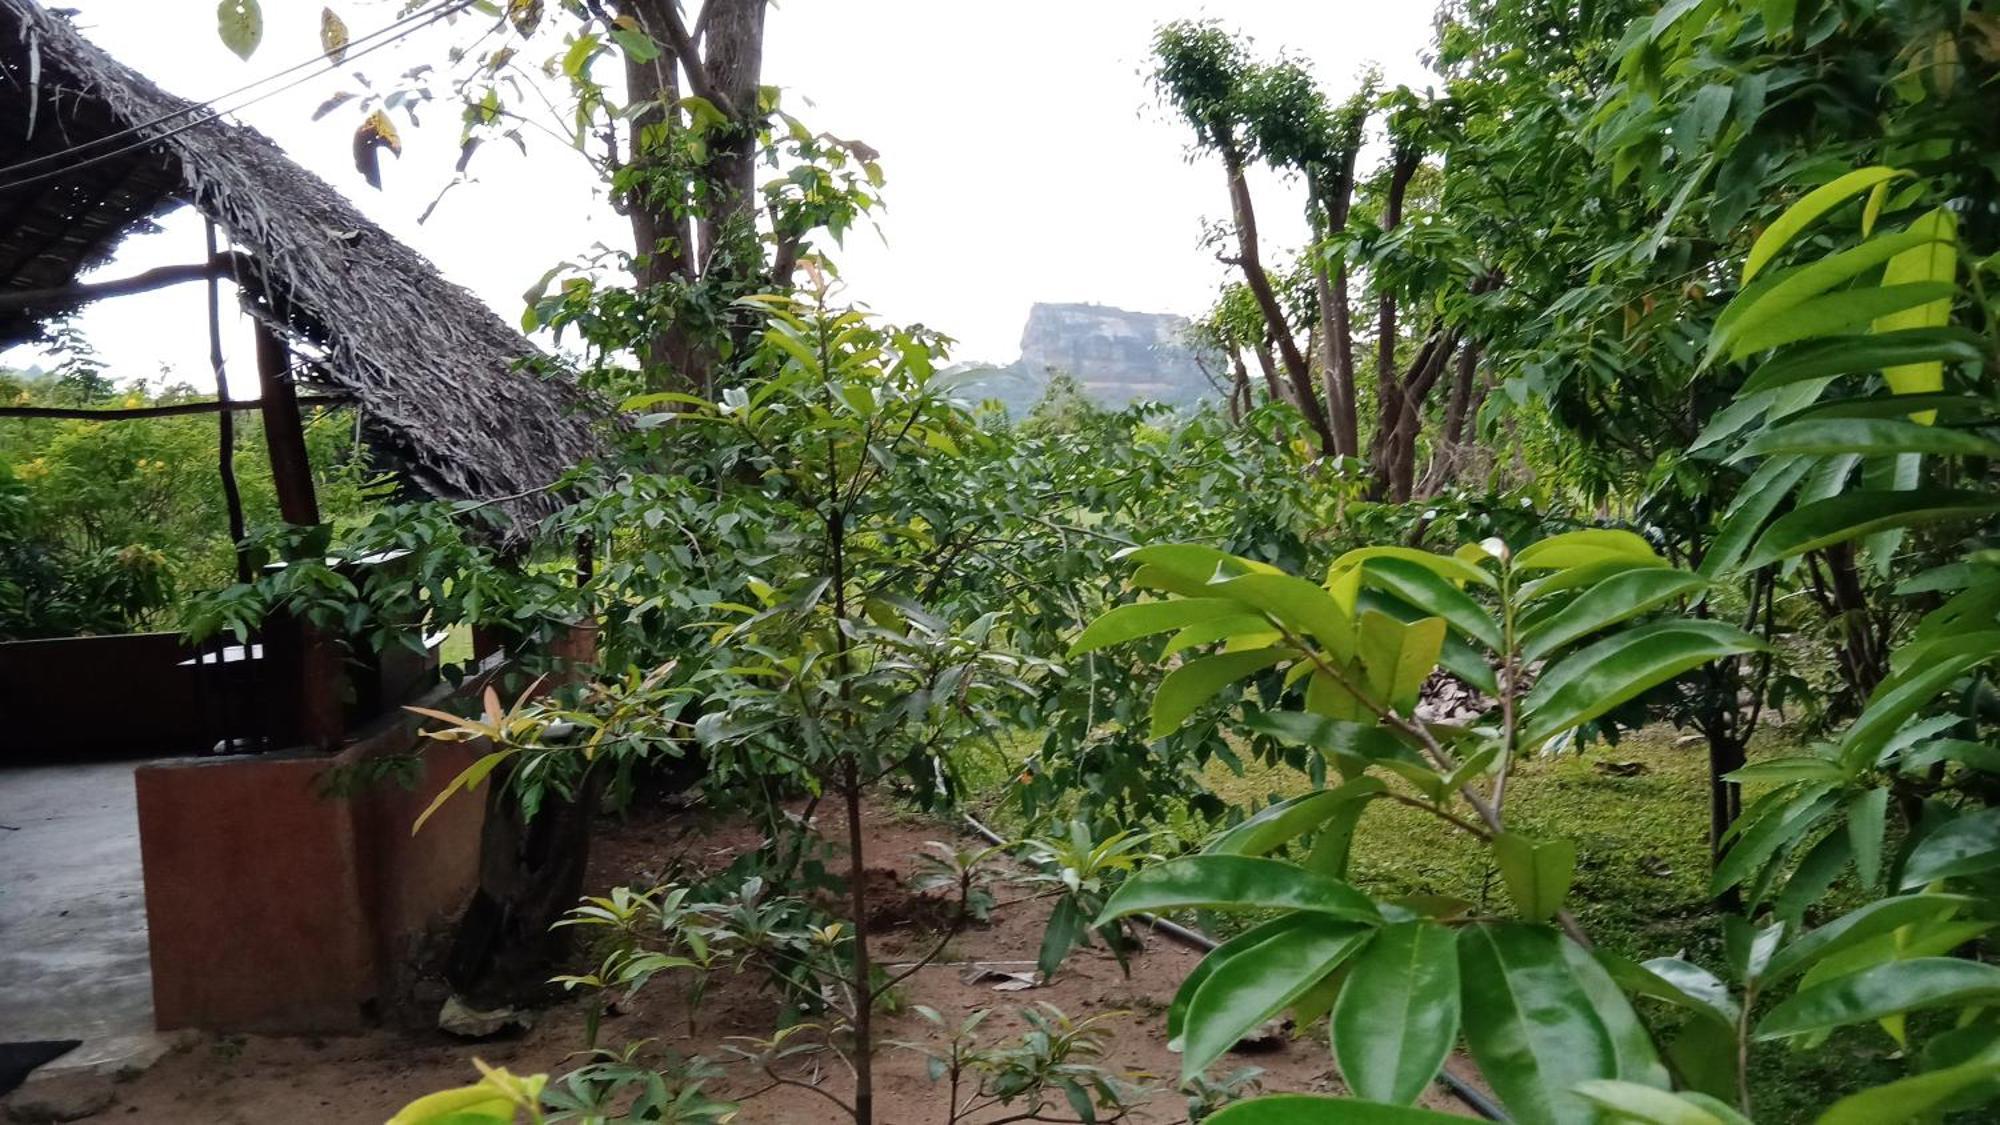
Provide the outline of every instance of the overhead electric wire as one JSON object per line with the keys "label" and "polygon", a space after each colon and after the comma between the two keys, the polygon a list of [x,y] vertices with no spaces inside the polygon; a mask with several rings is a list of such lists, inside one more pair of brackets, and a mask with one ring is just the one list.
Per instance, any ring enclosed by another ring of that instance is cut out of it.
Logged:
{"label": "overhead electric wire", "polygon": [[[201,110],[306,68],[328,61],[328,53],[322,52],[297,63],[210,98],[195,102],[117,131],[53,152],[34,157],[0,168],[0,175],[18,172],[38,164],[60,159],[121,139],[188,113]],[[348,51],[353,51],[369,41],[398,30],[406,25],[450,14],[452,10],[469,6],[474,0],[444,0],[435,8],[413,12],[388,25],[349,41],[345,46]],[[345,52],[341,61],[332,63],[328,70],[345,64]]]}
{"label": "overhead electric wire", "polygon": [[228,114],[239,112],[338,69],[350,60],[357,59],[399,41],[420,28],[472,5],[473,0],[447,0],[434,9],[413,15],[354,42],[377,38],[393,30],[394,34],[354,51],[351,42],[344,59],[239,103],[221,109],[216,106],[222,100],[327,59],[325,55],[278,72],[206,102],[195,103],[107,136],[0,169],[1,175],[54,159],[68,157],[83,149],[142,132],[154,125],[191,112],[210,111],[164,132],[145,135],[138,140],[109,151],[83,157],[61,167],[0,184],[0,192],[7,192],[64,176],[150,146]]}

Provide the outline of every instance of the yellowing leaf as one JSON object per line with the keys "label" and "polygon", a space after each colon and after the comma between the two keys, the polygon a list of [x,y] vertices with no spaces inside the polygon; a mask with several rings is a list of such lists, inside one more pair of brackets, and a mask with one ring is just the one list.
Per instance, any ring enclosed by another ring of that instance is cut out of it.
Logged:
{"label": "yellowing leaf", "polygon": [[344,61],[350,37],[346,23],[328,6],[322,10],[320,35],[323,51],[330,60],[337,65]]}
{"label": "yellowing leaf", "polygon": [[[1940,207],[1912,223],[1910,231],[1930,233],[1935,239],[1890,258],[1884,270],[1882,286],[1923,282],[1952,284],[1956,279],[1958,254],[1956,242],[1957,220],[1953,213]],[[1937,328],[1949,325],[1953,300],[1950,296],[1882,316],[1872,323],[1872,330],[1877,334],[1915,328]],[[1941,361],[1886,367],[1883,375],[1896,394],[1927,393],[1943,389],[1943,366]],[[1936,417],[1933,410],[1912,416],[1914,420],[1928,425]]]}

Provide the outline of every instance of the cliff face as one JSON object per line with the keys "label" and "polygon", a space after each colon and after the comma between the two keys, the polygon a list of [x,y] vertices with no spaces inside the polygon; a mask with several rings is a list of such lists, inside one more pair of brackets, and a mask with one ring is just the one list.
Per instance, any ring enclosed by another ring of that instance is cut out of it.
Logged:
{"label": "cliff face", "polygon": [[1020,417],[1039,399],[1052,369],[1072,374],[1098,404],[1115,409],[1140,399],[1187,406],[1215,393],[1189,351],[1179,341],[1187,321],[1176,315],[1133,312],[1101,305],[1037,303],[1032,307],[1022,335],[1020,358],[1006,367],[993,369],[974,384],[976,395],[1001,399],[1013,416]]}

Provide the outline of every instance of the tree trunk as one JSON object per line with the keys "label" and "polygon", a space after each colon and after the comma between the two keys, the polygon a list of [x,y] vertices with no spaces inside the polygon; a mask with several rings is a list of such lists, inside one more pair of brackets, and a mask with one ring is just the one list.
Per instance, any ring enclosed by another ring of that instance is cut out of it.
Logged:
{"label": "tree trunk", "polygon": [[1477,392],[1476,378],[1481,349],[1476,342],[1469,342],[1458,352],[1454,380],[1447,399],[1443,432],[1433,451],[1431,465],[1421,489],[1422,495],[1432,495],[1457,479],[1465,457],[1465,436]]}
{"label": "tree trunk", "polygon": [[481,839],[479,885],[457,928],[445,973],[452,989],[476,1008],[491,1008],[536,1003],[551,995],[549,979],[566,951],[570,927],[552,928],[582,898],[592,825],[601,787],[594,770],[579,784],[573,800],[549,793],[532,820],[525,819],[519,797],[509,782],[513,763],[510,759],[487,780],[487,811]]}
{"label": "tree trunk", "polygon": [[763,37],[768,0],[707,0],[697,25],[712,100],[733,120],[712,139],[709,176],[716,194],[700,221],[700,265],[705,273],[711,267],[716,248],[723,240],[748,236],[754,243],[757,137],[762,118],[759,106]]}
{"label": "tree trunk", "polygon": [[[1377,499],[1407,499],[1408,489],[1404,489],[1401,497],[1396,496],[1396,470],[1391,462],[1396,453],[1396,436],[1406,411],[1407,390],[1396,365],[1397,325],[1397,307],[1394,293],[1383,292],[1378,295],[1377,312],[1378,330],[1377,357],[1378,406],[1376,435],[1371,445],[1372,491]],[[1392,166],[1382,225],[1384,232],[1394,230],[1402,221],[1408,185],[1420,164],[1420,156],[1413,151],[1397,152]]]}
{"label": "tree trunk", "polygon": [[[677,127],[677,106],[685,90],[708,100],[728,121],[708,134],[708,159],[693,174],[693,192],[644,176],[635,195],[621,201],[632,226],[636,250],[635,275],[641,292],[655,295],[649,303],[659,323],[640,353],[651,383],[661,388],[713,392],[715,327],[709,316],[693,316],[660,298],[704,280],[722,283],[708,289],[727,295],[762,282],[763,266],[755,219],[757,143],[763,117],[760,106],[762,47],[767,0],[707,0],[691,31],[681,18],[679,0],[623,0],[619,8],[667,50],[644,64],[625,56],[628,103],[645,107],[632,118],[630,163],[643,169],[671,144],[667,131]],[[729,253],[716,252],[725,240],[733,244]]]}
{"label": "tree trunk", "polygon": [[1248,371],[1239,351],[1232,349],[1230,353],[1232,380],[1229,396],[1229,408],[1232,422],[1240,423],[1251,408],[1251,388]]}
{"label": "tree trunk", "polygon": [[1288,403],[1293,401],[1289,386],[1279,375],[1268,340],[1260,340],[1252,349],[1266,383],[1268,392],[1272,402]]}
{"label": "tree trunk", "polygon": [[[1313,270],[1315,292],[1323,327],[1320,344],[1329,427],[1336,455],[1353,456],[1357,454],[1358,424],[1355,411],[1351,370],[1345,363],[1352,358],[1345,301],[1335,299],[1335,282],[1324,268],[1316,266]],[[1338,283],[1344,287],[1344,270]]]}
{"label": "tree trunk", "polygon": [[1326,414],[1312,380],[1309,363],[1297,344],[1263,266],[1254,208],[1247,184],[1242,154],[1226,144],[1221,151],[1227,174],[1238,245],[1238,263],[1244,274],[1246,284],[1255,298],[1283,363],[1283,373],[1295,404],[1313,430],[1324,453],[1334,453],[1335,445]]}
{"label": "tree trunk", "polygon": [[[695,277],[685,192],[661,183],[659,177],[646,175],[637,191],[619,201],[632,227],[635,248],[634,275],[641,294],[654,294],[653,305],[675,279],[691,282]],[[647,106],[631,118],[628,165],[643,172],[655,166],[658,153],[668,149],[676,122],[670,108],[682,100],[674,55],[666,52],[643,64],[625,52],[627,104]],[[703,367],[694,339],[678,317],[656,329],[639,350],[648,385],[656,390],[701,390]],[[663,6],[675,0],[626,0],[624,9],[662,43],[668,40]]]}

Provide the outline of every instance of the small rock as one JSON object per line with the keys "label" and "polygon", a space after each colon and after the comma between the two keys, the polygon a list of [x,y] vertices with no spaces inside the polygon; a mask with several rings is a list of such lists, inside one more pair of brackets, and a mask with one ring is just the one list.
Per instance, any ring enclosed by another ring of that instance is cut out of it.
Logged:
{"label": "small rock", "polygon": [[4,1100],[8,1120],[25,1125],[75,1121],[95,1115],[110,1107],[115,1100],[113,1076],[81,1070],[49,1076],[34,1076]]}
{"label": "small rock", "polygon": [[469,1039],[483,1039],[509,1032],[525,1032],[533,1027],[535,1020],[534,1013],[512,1008],[485,1010],[473,1008],[454,994],[446,999],[440,1011],[437,1022],[439,1029],[456,1036]]}
{"label": "small rock", "polygon": [[1288,1039],[1288,1031],[1292,1022],[1288,1019],[1280,1017],[1267,1021],[1244,1036],[1230,1049],[1232,1053],[1245,1054],[1267,1053],[1283,1049]]}

